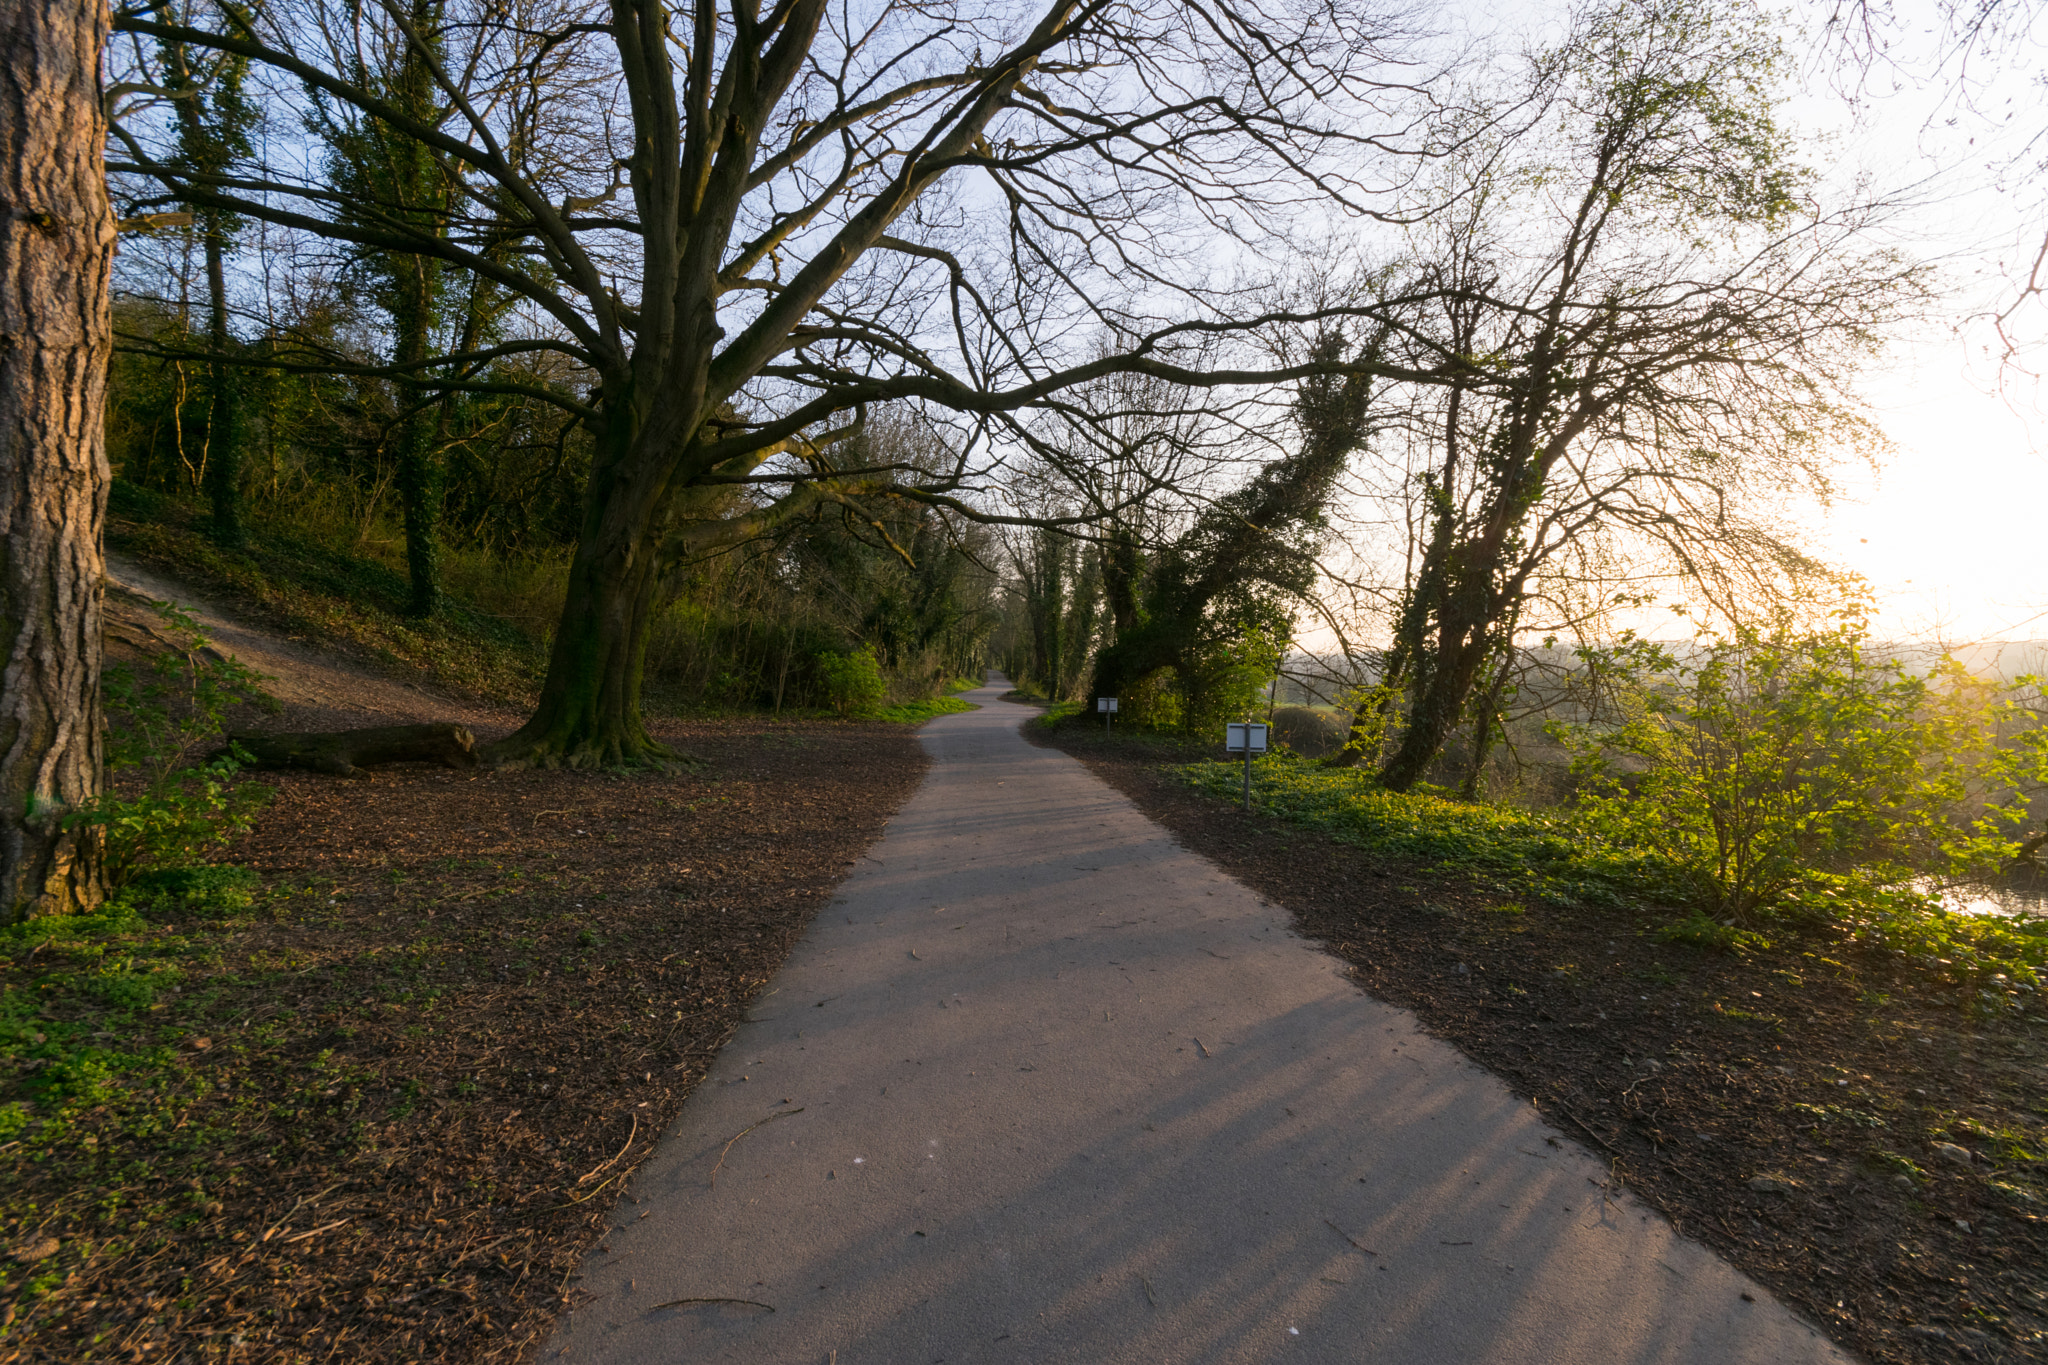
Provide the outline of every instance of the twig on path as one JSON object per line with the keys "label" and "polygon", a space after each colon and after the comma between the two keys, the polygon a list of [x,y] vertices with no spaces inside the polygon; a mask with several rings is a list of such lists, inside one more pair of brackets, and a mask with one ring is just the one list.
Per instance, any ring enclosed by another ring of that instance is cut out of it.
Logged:
{"label": "twig on path", "polygon": [[353,1220],[344,1218],[303,1233],[293,1235],[284,1239],[284,1243],[291,1243],[307,1239],[326,1231],[343,1226]]}
{"label": "twig on path", "polygon": [[1201,1056],[1207,1058],[1213,1055],[1206,1047],[1199,1038],[1192,1038],[1199,1051]]}
{"label": "twig on path", "polygon": [[328,1194],[342,1187],[338,1182],[312,1196],[300,1199],[285,1215],[270,1226],[258,1240],[259,1244],[266,1242],[281,1229],[298,1210],[308,1204],[315,1204]]}
{"label": "twig on path", "polygon": [[1332,1220],[1325,1218],[1326,1225],[1337,1231],[1349,1243],[1357,1249],[1371,1256],[1377,1257],[1379,1253],[1367,1247],[1344,1230]]}
{"label": "twig on path", "polygon": [[701,1304],[730,1304],[763,1308],[771,1313],[776,1311],[774,1306],[758,1301],[741,1298],[714,1296],[702,1296],[680,1298],[653,1305],[647,1311],[652,1312],[660,1309]]}
{"label": "twig on path", "polygon": [[1564,1106],[1560,1105],[1558,1110],[1573,1122],[1577,1127],[1615,1157],[1618,1158],[1623,1154],[1596,1131],[1591,1125]]}
{"label": "twig on path", "polygon": [[627,1142],[615,1156],[580,1178],[576,1183],[576,1187],[582,1186],[616,1163],[630,1148],[637,1134],[637,1111],[632,1114],[632,1125]]}
{"label": "twig on path", "polygon": [[718,1160],[710,1174],[710,1184],[714,1189],[716,1177],[732,1147],[745,1136],[763,1126],[780,1118],[804,1112],[803,1107],[797,1109],[776,1111],[750,1125],[733,1136],[725,1145]]}

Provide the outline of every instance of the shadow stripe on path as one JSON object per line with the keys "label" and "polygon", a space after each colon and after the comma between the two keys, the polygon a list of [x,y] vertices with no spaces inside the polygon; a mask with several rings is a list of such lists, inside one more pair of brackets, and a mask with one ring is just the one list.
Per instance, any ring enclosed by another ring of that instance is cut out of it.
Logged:
{"label": "shadow stripe on path", "polygon": [[539,1357],[582,1365],[1039,1363],[1484,1362],[1506,1365],[1800,1365],[1853,1359],[1751,1281],[1608,1183],[1606,1166],[1406,1013],[1360,994],[1330,957],[1290,933],[1285,914],[1186,850],[1076,761],[1016,733],[1027,713],[988,688],[967,695],[984,709],[935,719],[920,732],[934,762],[926,780],[805,936],[619,1204],[616,1227],[585,1263],[584,1298]]}

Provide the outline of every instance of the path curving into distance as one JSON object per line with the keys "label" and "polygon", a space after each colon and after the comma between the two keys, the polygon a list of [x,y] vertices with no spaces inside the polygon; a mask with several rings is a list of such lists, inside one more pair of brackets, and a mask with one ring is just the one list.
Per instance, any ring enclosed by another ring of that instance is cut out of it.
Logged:
{"label": "path curving into distance", "polygon": [[562,1321],[540,1359],[584,1365],[902,1365],[1301,1362],[1790,1365],[1853,1359],[1748,1279],[1627,1196],[1607,1197],[1607,1166],[1406,1013],[1362,995],[1332,958],[1290,933],[1286,915],[1187,850],[1069,756],[1025,743],[1017,728],[1030,713],[988,688],[967,695],[983,709],[936,719],[920,732],[934,762],[928,777],[818,919],[643,1168],[580,1285],[596,1297]]}

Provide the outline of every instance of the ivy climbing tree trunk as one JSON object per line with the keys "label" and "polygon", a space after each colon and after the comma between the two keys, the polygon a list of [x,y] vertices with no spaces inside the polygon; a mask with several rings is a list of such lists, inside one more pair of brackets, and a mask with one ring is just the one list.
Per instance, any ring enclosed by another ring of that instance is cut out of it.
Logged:
{"label": "ivy climbing tree trunk", "polygon": [[[439,526],[445,483],[444,468],[436,448],[436,424],[428,407],[440,408],[444,405],[405,393],[395,443],[398,480],[402,502],[410,585],[409,613],[420,618],[433,616],[441,604]],[[415,366],[428,356],[434,294],[429,277],[435,264],[424,257],[406,257],[393,264],[399,276],[392,310],[396,324],[395,357],[401,365]]]}
{"label": "ivy climbing tree trunk", "polygon": [[0,681],[0,914],[11,918],[86,910],[101,900],[103,887],[96,845],[85,831],[64,831],[63,815],[100,794],[103,773],[100,699],[102,536],[108,473],[104,447],[105,376],[110,349],[109,273],[115,226],[105,187],[99,70],[108,21],[106,6],[81,0],[53,0],[0,10],[0,639],[7,655]]}
{"label": "ivy climbing tree trunk", "polygon": [[[211,535],[218,544],[239,549],[247,540],[242,510],[243,436],[239,398],[239,378],[235,366],[223,358],[210,364],[207,451],[204,480],[212,512]],[[229,326],[224,261],[227,235],[220,225],[210,223],[205,238],[205,259],[210,295],[209,344],[216,356],[227,356],[234,343]]]}

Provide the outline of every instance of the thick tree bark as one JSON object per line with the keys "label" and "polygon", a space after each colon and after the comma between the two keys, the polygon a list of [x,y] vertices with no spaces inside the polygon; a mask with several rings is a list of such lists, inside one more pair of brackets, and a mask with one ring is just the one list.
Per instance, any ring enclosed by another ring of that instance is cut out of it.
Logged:
{"label": "thick tree bark", "polygon": [[661,764],[673,756],[645,732],[640,704],[649,623],[652,619],[656,584],[649,554],[617,560],[580,555],[572,567],[565,610],[553,646],[548,674],[535,712],[519,731],[489,747],[490,758],[504,766],[626,767]]}
{"label": "thick tree bark", "polygon": [[647,735],[642,718],[641,699],[647,643],[662,581],[654,528],[673,499],[659,486],[641,486],[636,492],[618,487],[630,473],[649,473],[645,462],[614,461],[592,471],[583,531],[570,571],[566,599],[535,714],[515,733],[486,747],[486,757],[496,765],[588,768],[661,766],[676,756]]}
{"label": "thick tree bark", "polygon": [[62,829],[65,814],[100,795],[102,778],[101,647],[102,535],[108,474],[104,445],[105,376],[110,349],[109,273],[115,226],[105,187],[99,70],[109,13],[103,3],[54,0],[0,10],[0,520],[0,639],[7,655],[0,681],[0,917],[87,911],[104,895],[97,844],[89,831]]}

